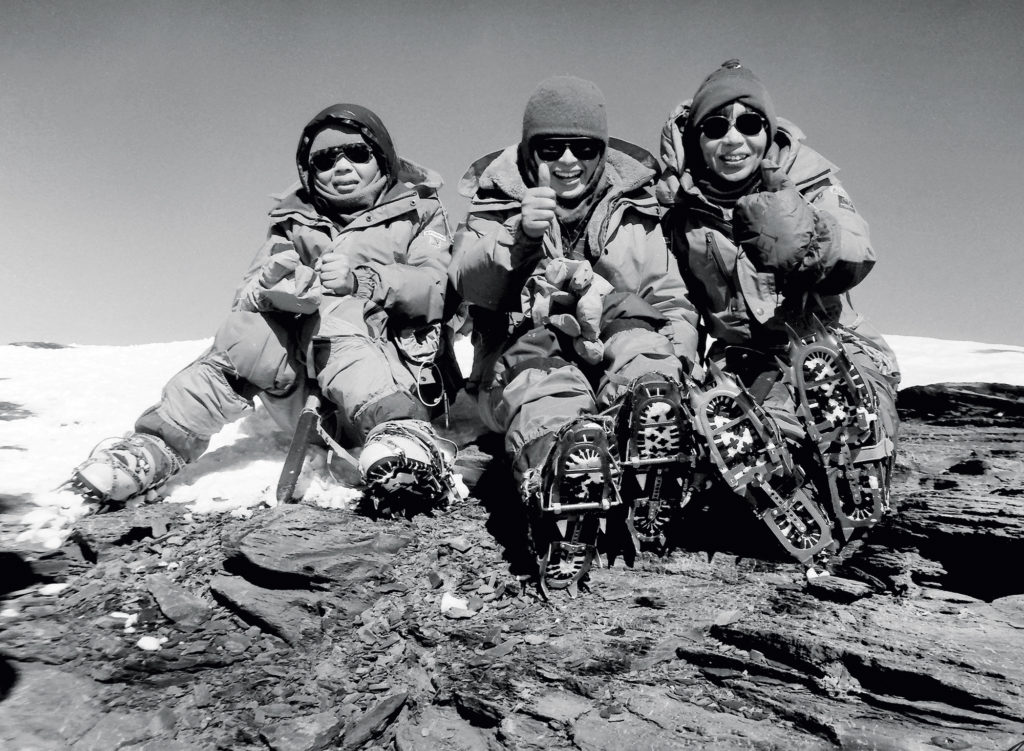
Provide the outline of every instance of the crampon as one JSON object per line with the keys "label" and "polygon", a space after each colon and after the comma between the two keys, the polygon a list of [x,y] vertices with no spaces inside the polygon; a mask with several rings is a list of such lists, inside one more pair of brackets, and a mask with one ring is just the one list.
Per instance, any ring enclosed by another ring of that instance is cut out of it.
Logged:
{"label": "crampon", "polygon": [[95,446],[88,459],[73,470],[71,479],[65,484],[73,491],[89,499],[105,504],[121,502],[159,488],[184,466],[185,460],[157,436],[139,433],[128,433],[124,437],[106,439]]}
{"label": "crampon", "polygon": [[683,402],[680,384],[673,379],[657,374],[647,374],[635,380],[631,385],[618,412],[617,429],[622,480],[621,491],[624,498],[631,506],[627,521],[632,536],[640,548],[651,548],[662,551],[667,547],[667,533],[678,520],[681,511],[692,496],[694,472],[697,454],[688,402]]}
{"label": "crampon", "polygon": [[766,524],[788,553],[801,563],[808,564],[832,542],[830,525],[815,502],[804,489],[803,473],[794,463],[777,426],[734,378],[709,364],[715,383],[705,390],[693,384],[689,391],[696,427],[705,436],[711,461],[731,489],[751,503],[757,516]]}
{"label": "crampon", "polygon": [[375,511],[401,509],[408,513],[445,504],[457,494],[453,469],[456,453],[455,445],[439,436],[429,422],[413,419],[389,420],[376,426],[368,434],[359,461],[360,472],[365,488],[365,494]]}
{"label": "crampon", "polygon": [[609,421],[605,418],[588,418],[576,419],[559,430],[541,467],[528,470],[523,481],[523,496],[530,505],[531,533],[537,557],[539,588],[546,599],[552,590],[566,590],[571,597],[575,595],[595,560],[598,535],[607,530],[607,512],[622,503],[616,486],[617,474],[608,443]]}
{"label": "crampon", "polygon": [[802,336],[791,330],[790,357],[791,366],[786,377],[797,396],[798,410],[810,437],[817,445],[825,467],[834,515],[844,539],[849,540],[856,529],[874,526],[889,508],[889,486],[894,456],[893,443],[879,425],[877,399],[838,339],[817,318],[813,318],[810,332]]}

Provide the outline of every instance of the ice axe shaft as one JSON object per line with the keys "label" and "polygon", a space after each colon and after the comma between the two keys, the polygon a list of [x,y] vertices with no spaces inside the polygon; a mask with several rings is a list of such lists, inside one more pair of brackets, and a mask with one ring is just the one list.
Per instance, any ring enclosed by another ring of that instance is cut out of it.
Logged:
{"label": "ice axe shaft", "polygon": [[305,460],[312,432],[318,420],[321,401],[318,395],[313,394],[307,397],[299,418],[282,470],[276,490],[277,501],[282,504],[294,502],[293,494]]}

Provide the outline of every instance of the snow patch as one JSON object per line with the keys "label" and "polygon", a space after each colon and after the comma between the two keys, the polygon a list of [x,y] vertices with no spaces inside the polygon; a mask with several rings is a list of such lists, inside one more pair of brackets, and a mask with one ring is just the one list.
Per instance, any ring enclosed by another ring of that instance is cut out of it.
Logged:
{"label": "snow patch", "polygon": [[[13,501],[22,505],[17,541],[48,550],[59,548],[75,521],[93,510],[81,497],[62,487],[74,467],[85,459],[98,441],[130,431],[140,412],[158,401],[165,381],[208,348],[212,340],[126,346],[75,346],[56,349],[8,345],[0,346],[0,497],[9,507]],[[208,452],[159,491],[166,502],[184,504],[194,514],[243,512],[264,504],[274,506],[277,480],[290,437],[282,433],[260,406],[213,438]],[[895,335],[886,337],[897,353],[903,376],[902,387],[941,382],[999,382],[1024,386],[1024,347]],[[352,509],[361,497],[351,478],[331,478],[326,452],[313,449],[297,485],[297,495],[324,508]],[[469,374],[473,350],[468,336],[457,339],[455,349],[461,371]],[[25,514],[24,506],[36,506]]]}

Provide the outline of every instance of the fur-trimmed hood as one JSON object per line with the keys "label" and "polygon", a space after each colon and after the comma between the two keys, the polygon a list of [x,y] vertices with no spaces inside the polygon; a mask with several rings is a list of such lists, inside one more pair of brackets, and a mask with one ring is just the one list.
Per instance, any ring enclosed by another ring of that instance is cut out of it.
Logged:
{"label": "fur-trimmed hood", "polygon": [[[526,187],[518,165],[518,143],[482,157],[471,165],[458,184],[458,191],[462,196],[497,199],[504,197],[520,202],[525,193]],[[611,187],[610,191],[618,194],[627,193],[653,184],[661,171],[655,157],[643,148],[618,139],[611,138],[606,151],[605,173]]]}
{"label": "fur-trimmed hood", "polygon": [[312,118],[303,129],[296,151],[296,164],[300,179],[307,191],[311,189],[312,181],[308,162],[311,145],[316,135],[321,131],[332,126],[339,125],[351,127],[360,131],[377,156],[380,169],[387,177],[387,189],[394,185],[400,170],[399,159],[391,135],[379,117],[369,109],[360,105],[344,103],[329,106]]}
{"label": "fur-trimmed hood", "polygon": [[[685,100],[674,109],[662,129],[660,143],[660,154],[664,167],[656,188],[657,200],[664,206],[671,206],[681,202],[686,195],[704,202],[703,194],[695,184],[687,167],[685,151],[683,144],[683,134],[690,114],[691,100]],[[799,188],[801,184],[838,172],[838,168],[811,148],[804,145],[805,135],[797,125],[780,117],[774,140],[766,155],[765,159],[776,163],[792,178]]]}
{"label": "fur-trimmed hood", "polygon": [[[637,210],[655,216],[661,214],[653,195],[654,184],[660,173],[658,161],[643,148],[611,137],[606,152],[604,174],[609,186],[604,195],[600,196],[587,225],[588,246],[595,251],[603,245],[606,220],[620,199],[630,204]],[[460,181],[458,188],[461,195],[473,198],[475,205],[486,204],[489,210],[499,207],[518,210],[526,188],[517,160],[519,144],[486,155],[474,162]]]}
{"label": "fur-trimmed hood", "polygon": [[[443,184],[443,179],[438,172],[407,159],[398,158],[397,182],[381,196],[376,205],[382,205],[414,193],[425,197],[434,196]],[[269,213],[273,218],[280,218],[288,214],[297,215],[306,219],[305,223],[330,221],[312,204],[308,191],[301,181],[297,181],[282,193],[271,196],[278,201]]]}

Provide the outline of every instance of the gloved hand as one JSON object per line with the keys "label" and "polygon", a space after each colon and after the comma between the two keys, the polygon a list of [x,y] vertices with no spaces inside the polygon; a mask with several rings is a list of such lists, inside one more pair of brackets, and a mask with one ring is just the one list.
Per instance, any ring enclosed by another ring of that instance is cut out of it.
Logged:
{"label": "gloved hand", "polygon": [[327,250],[317,261],[316,267],[319,272],[321,282],[327,291],[331,294],[342,296],[351,294],[356,284],[351,259],[349,253]]}
{"label": "gloved hand", "polygon": [[302,264],[297,251],[289,250],[269,256],[260,270],[239,293],[240,308],[255,312],[267,312],[273,310],[303,314],[312,314],[318,309],[321,298],[321,292],[314,270]]}
{"label": "gloved hand", "polygon": [[531,295],[531,315],[535,326],[551,325],[572,336],[579,336],[579,327],[571,313],[565,312],[575,306],[576,298],[571,293],[562,289],[561,285],[552,284],[546,276],[530,278],[527,285]]}
{"label": "gloved hand", "polygon": [[527,188],[521,203],[521,222],[520,226],[524,234],[533,239],[540,239],[555,222],[556,193],[550,186],[550,170],[547,164],[541,163],[538,168],[538,183],[536,187]]}
{"label": "gloved hand", "polygon": [[815,213],[796,188],[792,180],[775,164],[764,160],[761,167],[764,190],[744,196],[737,201],[733,215],[733,240],[744,248],[756,264],[776,273],[787,274],[801,267],[813,247],[815,239]]}
{"label": "gloved hand", "polygon": [[[574,349],[581,359],[593,365],[602,359],[605,349],[599,337],[605,297],[613,290],[611,283],[595,273],[589,262],[556,258],[549,260],[543,280],[537,280],[538,288],[543,288],[546,293],[535,298],[533,313],[535,323],[551,325],[573,338]],[[551,309],[556,306],[570,307],[573,313],[550,314]]]}
{"label": "gloved hand", "polygon": [[600,362],[604,354],[604,344],[599,338],[605,297],[614,290],[612,284],[594,271],[588,262],[583,261],[574,273],[569,282],[570,291],[577,295],[576,318],[580,324],[581,332],[579,338],[574,341],[574,347],[581,358],[592,365]]}

